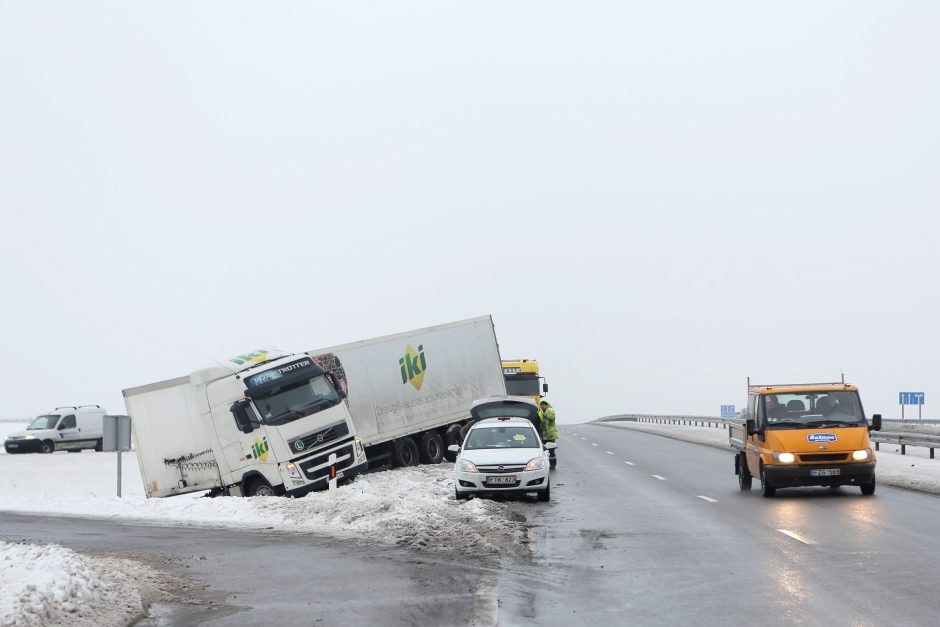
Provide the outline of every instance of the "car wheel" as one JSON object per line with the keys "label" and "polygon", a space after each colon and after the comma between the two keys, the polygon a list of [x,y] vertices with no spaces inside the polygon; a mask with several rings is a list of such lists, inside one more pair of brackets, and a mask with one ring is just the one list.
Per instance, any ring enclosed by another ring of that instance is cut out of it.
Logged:
{"label": "car wheel", "polygon": [[404,437],[395,440],[395,465],[404,467],[416,466],[419,462],[419,454],[417,446],[412,438],[408,437]]}
{"label": "car wheel", "polygon": [[742,453],[737,456],[738,475],[739,487],[741,491],[749,491],[752,487],[752,476],[747,465],[746,458],[743,453]]}
{"label": "car wheel", "polygon": [[103,439],[99,438],[96,443],[94,450],[97,452],[102,452],[103,450]]}
{"label": "car wheel", "polygon": [[248,496],[276,496],[277,494],[274,488],[263,478],[255,478],[250,484],[247,492]]}
{"label": "car wheel", "polygon": [[466,500],[469,498],[469,494],[463,494],[456,489],[456,486],[455,488],[455,499],[459,501],[460,500]]}
{"label": "car wheel", "polygon": [[770,486],[766,476],[766,472],[765,468],[761,465],[761,494],[765,497],[770,498],[774,497],[776,492],[776,488]]}
{"label": "car wheel", "polygon": [[874,476],[870,483],[864,484],[860,486],[861,493],[864,495],[872,495],[875,493],[876,483]]}
{"label": "car wheel", "polygon": [[40,448],[40,452],[44,454],[52,454],[55,450],[55,444],[50,440],[46,440],[41,443]]}
{"label": "car wheel", "polygon": [[443,453],[444,449],[442,436],[435,431],[428,431],[422,435],[420,451],[421,461],[427,464],[439,464],[443,459]]}
{"label": "car wheel", "polygon": [[538,492],[538,500],[542,502],[546,502],[550,500],[550,482],[543,491]]}

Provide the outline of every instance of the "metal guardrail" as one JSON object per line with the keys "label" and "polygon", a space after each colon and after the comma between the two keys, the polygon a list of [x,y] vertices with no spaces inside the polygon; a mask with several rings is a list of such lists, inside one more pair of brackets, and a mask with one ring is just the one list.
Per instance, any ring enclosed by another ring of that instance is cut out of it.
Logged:
{"label": "metal guardrail", "polygon": [[[741,448],[744,446],[744,425],[742,420],[702,416],[680,416],[633,414],[625,414],[603,417],[593,422],[630,421],[651,423],[724,428],[729,430],[729,446]],[[872,431],[869,436],[875,444],[875,450],[879,451],[881,442],[901,445],[901,454],[905,456],[907,446],[928,447],[930,459],[935,459],[935,449],[940,447],[940,435],[931,435],[912,432],[878,432]],[[940,421],[928,420],[892,420],[882,420],[897,425],[940,424]]]}

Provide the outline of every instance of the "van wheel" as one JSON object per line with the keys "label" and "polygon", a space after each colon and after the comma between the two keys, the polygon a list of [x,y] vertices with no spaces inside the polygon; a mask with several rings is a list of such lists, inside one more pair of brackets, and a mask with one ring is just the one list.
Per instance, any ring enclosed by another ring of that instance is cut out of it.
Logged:
{"label": "van wheel", "polygon": [[102,452],[103,450],[103,439],[99,438],[96,443],[94,450],[97,452]]}
{"label": "van wheel", "polygon": [[46,440],[41,443],[40,448],[40,453],[47,454],[52,454],[55,450],[55,444],[50,440]]}
{"label": "van wheel", "polygon": [[864,484],[860,486],[861,493],[864,495],[872,495],[875,493],[876,483],[874,476],[870,483]]}
{"label": "van wheel", "polygon": [[736,458],[736,468],[738,476],[739,488],[742,491],[750,491],[752,487],[752,476],[747,465],[745,456],[743,454],[739,454]]}
{"label": "van wheel", "polygon": [[776,492],[776,488],[770,486],[766,476],[766,472],[765,468],[761,465],[761,493],[763,497],[770,498],[774,497]]}
{"label": "van wheel", "polygon": [[395,440],[395,465],[403,467],[410,467],[419,464],[419,455],[417,446],[412,438],[408,437],[405,437]]}
{"label": "van wheel", "polygon": [[276,496],[277,494],[273,487],[263,478],[257,478],[252,481],[248,490],[248,496]]}
{"label": "van wheel", "polygon": [[420,454],[422,462],[429,464],[438,464],[442,462],[444,449],[443,440],[439,433],[432,430],[423,434],[421,440]]}

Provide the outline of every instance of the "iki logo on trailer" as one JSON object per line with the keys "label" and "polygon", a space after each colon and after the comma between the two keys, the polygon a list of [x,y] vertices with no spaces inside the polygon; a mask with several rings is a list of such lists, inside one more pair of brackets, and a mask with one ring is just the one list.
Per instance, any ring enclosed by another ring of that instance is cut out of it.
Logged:
{"label": "iki logo on trailer", "polygon": [[404,356],[399,359],[400,369],[403,385],[410,382],[416,390],[420,390],[423,383],[424,375],[427,368],[423,345],[419,345],[417,351],[410,345],[408,345]]}
{"label": "iki logo on trailer", "polygon": [[264,350],[256,350],[256,351],[235,357],[229,360],[240,366],[246,363],[260,363],[266,360],[268,356],[268,352]]}
{"label": "iki logo on trailer", "polygon": [[266,436],[262,440],[256,439],[251,449],[252,456],[260,461],[265,462],[269,450],[269,446]]}

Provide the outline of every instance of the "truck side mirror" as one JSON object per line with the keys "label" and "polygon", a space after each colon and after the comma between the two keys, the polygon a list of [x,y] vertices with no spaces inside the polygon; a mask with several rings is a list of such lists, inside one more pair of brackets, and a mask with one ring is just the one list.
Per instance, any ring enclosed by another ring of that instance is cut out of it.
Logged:
{"label": "truck side mirror", "polygon": [[882,427],[882,414],[874,414],[872,417],[872,423],[869,430],[880,431]]}
{"label": "truck side mirror", "polygon": [[242,432],[247,434],[253,432],[256,428],[260,427],[260,423],[251,419],[248,413],[249,402],[244,400],[234,403],[231,407],[231,411],[234,417],[237,428]]}
{"label": "truck side mirror", "polygon": [[751,419],[746,420],[746,427],[747,435],[753,435],[757,432],[755,420]]}
{"label": "truck side mirror", "polygon": [[547,383],[543,383],[542,388],[543,395],[548,393],[549,388]]}

